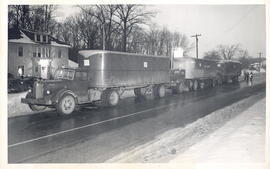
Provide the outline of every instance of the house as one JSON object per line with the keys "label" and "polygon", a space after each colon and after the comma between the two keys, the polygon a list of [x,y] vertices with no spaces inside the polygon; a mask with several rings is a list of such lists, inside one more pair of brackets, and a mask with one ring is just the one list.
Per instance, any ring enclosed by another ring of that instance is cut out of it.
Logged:
{"label": "house", "polygon": [[39,32],[34,32],[27,30],[17,28],[13,28],[8,30],[8,72],[16,76],[33,76],[40,77],[46,79],[50,78],[53,73],[57,68],[62,67],[68,67],[68,48],[70,48],[70,45],[55,38],[48,34]]}

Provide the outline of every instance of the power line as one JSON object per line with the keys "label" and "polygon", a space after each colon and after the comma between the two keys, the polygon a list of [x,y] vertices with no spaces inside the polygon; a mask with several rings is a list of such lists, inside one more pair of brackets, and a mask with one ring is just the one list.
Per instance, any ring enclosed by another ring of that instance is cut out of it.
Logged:
{"label": "power line", "polygon": [[205,44],[204,42],[203,45],[205,46],[209,46],[209,44],[213,43],[218,38],[220,38],[220,35],[228,34],[230,32],[236,27],[246,18],[247,18],[248,15],[250,15],[251,11],[256,8],[256,6],[251,8],[244,14],[244,15],[239,18],[237,22],[227,29],[218,35],[217,36],[217,37],[213,39],[215,40],[209,41],[211,42]]}

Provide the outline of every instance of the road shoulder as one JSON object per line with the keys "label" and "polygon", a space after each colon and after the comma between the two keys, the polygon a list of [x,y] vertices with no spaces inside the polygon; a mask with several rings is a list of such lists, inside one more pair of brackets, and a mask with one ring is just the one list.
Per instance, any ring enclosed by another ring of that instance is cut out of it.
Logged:
{"label": "road shoulder", "polygon": [[187,151],[171,160],[170,162],[179,162],[185,159],[190,158],[197,162],[204,163],[218,162],[221,163],[265,163],[265,116],[266,112],[265,107],[266,101],[265,97],[258,102],[235,118],[228,122],[223,126],[214,132],[197,144],[189,148]]}
{"label": "road shoulder", "polygon": [[[263,110],[261,111],[257,111],[258,115],[264,115],[263,117],[259,116],[259,121],[263,119],[265,115],[265,100],[266,99],[262,100],[265,96],[266,95],[263,93],[249,97],[231,105],[224,108],[216,111],[198,120],[193,123],[188,125],[183,128],[178,128],[168,131],[161,135],[157,137],[152,141],[141,146],[137,147],[130,151],[122,153],[107,161],[108,162],[153,162],[168,162],[172,159],[172,162],[182,162],[186,160],[194,162],[198,160],[191,154],[194,153],[184,155],[186,150],[187,152],[191,149],[188,147],[193,147],[203,140],[208,139],[212,140],[213,135],[217,129],[217,131],[222,130],[222,126],[226,127],[230,126],[231,121],[236,120],[236,124],[238,123],[235,117],[239,117],[242,122],[248,122],[247,119],[251,118],[250,116],[257,115],[252,113],[255,110]],[[261,149],[264,149],[264,130],[262,129],[266,124],[261,122],[257,129],[261,131],[261,134],[257,135],[258,144],[263,145],[257,153],[264,154]],[[230,128],[230,130],[235,132],[235,135],[237,135],[237,128]],[[227,139],[226,136],[221,135],[220,137],[226,142]],[[209,147],[209,149],[214,149],[218,148],[218,140],[216,147]],[[201,157],[206,156],[202,152]],[[205,150],[206,155],[207,154],[209,150]],[[257,158],[262,159],[261,155]],[[255,103],[259,101],[257,100],[261,100],[259,103]],[[254,124],[253,120],[250,124]],[[254,143],[251,140],[250,144]],[[255,125],[250,125],[255,127],[257,124]],[[204,145],[200,146],[204,148]],[[243,119],[240,118],[246,117]],[[243,125],[245,124],[239,123]],[[239,125],[239,129],[241,129]],[[209,143],[210,145],[213,143]]]}

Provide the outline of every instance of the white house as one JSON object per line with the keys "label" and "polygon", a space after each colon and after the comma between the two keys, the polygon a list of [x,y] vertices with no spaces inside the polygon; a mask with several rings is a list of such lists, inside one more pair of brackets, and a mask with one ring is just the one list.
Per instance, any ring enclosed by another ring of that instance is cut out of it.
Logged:
{"label": "white house", "polygon": [[22,29],[13,28],[8,30],[8,72],[16,76],[32,76],[41,77],[45,79],[49,78],[57,68],[62,67],[68,67],[68,48],[70,48],[70,45],[57,39],[53,37],[48,34],[39,32],[34,32]]}

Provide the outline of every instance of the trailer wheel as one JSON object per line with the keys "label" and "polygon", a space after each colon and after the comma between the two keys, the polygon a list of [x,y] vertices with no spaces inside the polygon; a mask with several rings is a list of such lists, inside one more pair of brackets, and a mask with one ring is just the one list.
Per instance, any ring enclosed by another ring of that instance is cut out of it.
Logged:
{"label": "trailer wheel", "polygon": [[194,80],[193,85],[193,90],[196,91],[198,90],[199,86],[199,84],[197,80]]}
{"label": "trailer wheel", "polygon": [[166,91],[165,86],[161,84],[162,85],[155,85],[153,89],[153,93],[155,98],[161,98],[165,96]]}
{"label": "trailer wheel", "polygon": [[[46,106],[42,106],[30,104],[28,104],[29,108],[33,111],[41,111],[46,109],[47,107]],[[26,98],[31,98],[31,93],[28,92],[26,96]]]}
{"label": "trailer wheel", "polygon": [[57,111],[62,114],[64,115],[68,115],[72,113],[75,109],[76,104],[75,99],[72,95],[68,94],[66,94],[62,96],[59,101],[57,105],[56,106]]}
{"label": "trailer wheel", "polygon": [[105,106],[116,106],[119,102],[119,98],[120,100],[119,93],[118,95],[117,91],[109,89],[108,89],[104,91],[101,96],[102,105]]}
{"label": "trailer wheel", "polygon": [[146,92],[145,88],[135,88],[134,91],[135,96],[140,97],[144,96],[146,93]]}

